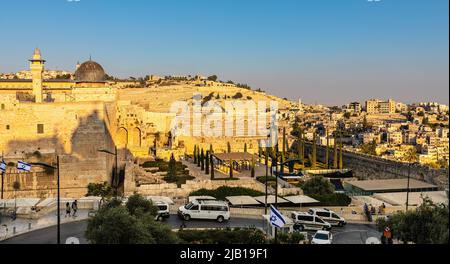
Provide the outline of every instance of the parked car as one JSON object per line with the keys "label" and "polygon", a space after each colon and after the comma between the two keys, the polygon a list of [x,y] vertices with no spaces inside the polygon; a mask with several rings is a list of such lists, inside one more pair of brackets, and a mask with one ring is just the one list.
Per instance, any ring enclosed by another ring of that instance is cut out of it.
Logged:
{"label": "parked car", "polygon": [[323,245],[328,244],[332,244],[333,239],[333,235],[328,231],[326,231],[320,230],[322,231],[317,231],[313,238],[311,242],[311,244],[321,244]]}
{"label": "parked car", "polygon": [[294,230],[298,231],[311,230],[331,230],[332,228],[331,224],[321,219],[320,217],[312,215],[308,213],[300,212],[294,212],[290,215],[295,224],[294,225]]}
{"label": "parked car", "polygon": [[319,216],[320,218],[334,226],[344,227],[347,223],[346,220],[334,212],[330,210],[322,208],[312,208],[308,211],[310,215]]}
{"label": "parked car", "polygon": [[211,200],[194,200],[183,207],[182,205],[178,210],[178,215],[186,221],[193,219],[204,219],[215,220],[221,223],[230,219],[230,211],[228,203],[223,201]]}

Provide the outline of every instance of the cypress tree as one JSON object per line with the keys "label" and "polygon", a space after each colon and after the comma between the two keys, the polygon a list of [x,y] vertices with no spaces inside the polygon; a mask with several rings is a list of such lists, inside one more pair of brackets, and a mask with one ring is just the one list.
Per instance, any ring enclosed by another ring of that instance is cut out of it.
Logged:
{"label": "cypress tree", "polygon": [[340,147],[339,162],[339,169],[341,169],[342,171],[343,167],[343,146],[342,133],[340,136]]}
{"label": "cypress tree", "polygon": [[211,180],[214,180],[215,176],[215,170],[214,165],[212,152],[209,157],[211,166]]}
{"label": "cypress tree", "polygon": [[333,155],[334,153],[333,162],[333,167],[334,169],[338,169],[338,153],[337,142],[337,138],[338,137],[334,136],[334,151]]}
{"label": "cypress tree", "polygon": [[286,129],[284,126],[283,131],[283,139],[282,143],[283,145],[282,147],[281,160],[280,168],[281,176],[284,172],[284,164],[283,164],[285,159],[286,151]]}
{"label": "cypress tree", "polygon": [[252,161],[251,172],[251,178],[255,178],[255,161],[254,157],[252,157]]}
{"label": "cypress tree", "polygon": [[316,169],[317,165],[317,148],[316,143],[317,145],[316,140],[316,132],[314,132],[313,135],[313,145],[312,156],[311,165],[312,169]]}
{"label": "cypress tree", "polygon": [[208,151],[206,152],[205,163],[205,174],[208,175],[209,175],[210,166],[209,162],[210,160],[209,156],[210,158],[210,152]]}
{"label": "cypress tree", "polygon": [[326,136],[326,140],[327,144],[326,149],[326,155],[325,160],[326,164],[326,168],[329,169],[329,133],[327,129]]}
{"label": "cypress tree", "polygon": [[234,160],[230,159],[230,179],[233,179],[233,161]]}
{"label": "cypress tree", "polygon": [[201,170],[204,171],[205,169],[205,158],[204,151],[202,148],[200,158],[201,167]]}
{"label": "cypress tree", "polygon": [[228,153],[231,153],[231,146],[230,142],[227,142],[227,149]]}
{"label": "cypress tree", "polygon": [[247,153],[247,143],[245,143],[244,146],[244,152]]}
{"label": "cypress tree", "polygon": [[200,150],[198,147],[197,152],[197,167],[201,167],[201,161]]}
{"label": "cypress tree", "polygon": [[194,148],[194,154],[193,152],[194,160],[194,164],[197,164],[197,145],[195,145]]}

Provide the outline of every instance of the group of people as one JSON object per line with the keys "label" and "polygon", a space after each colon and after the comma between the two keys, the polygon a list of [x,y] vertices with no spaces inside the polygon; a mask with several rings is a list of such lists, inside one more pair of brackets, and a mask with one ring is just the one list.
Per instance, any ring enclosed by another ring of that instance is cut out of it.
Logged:
{"label": "group of people", "polygon": [[78,203],[76,199],[70,206],[70,204],[68,201],[66,204],[66,213],[65,217],[76,217],[77,215],[76,216],[78,209]]}
{"label": "group of people", "polygon": [[[364,205],[363,211],[364,209],[364,214],[365,214],[369,222],[372,222],[372,216],[377,214],[376,208],[371,204],[369,205],[368,206],[366,202]],[[378,208],[378,215],[385,215],[386,211],[386,206],[383,202]]]}

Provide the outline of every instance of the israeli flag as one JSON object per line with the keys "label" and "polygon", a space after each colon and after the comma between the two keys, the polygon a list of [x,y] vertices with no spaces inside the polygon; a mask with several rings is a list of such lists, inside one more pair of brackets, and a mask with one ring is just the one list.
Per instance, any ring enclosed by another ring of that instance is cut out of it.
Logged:
{"label": "israeli flag", "polygon": [[270,213],[270,221],[271,225],[279,228],[283,228],[285,226],[286,222],[286,221],[281,213],[272,205],[270,205],[271,212]]}
{"label": "israeli flag", "polygon": [[31,170],[31,165],[22,161],[18,161],[17,165],[17,169],[20,171],[26,172],[30,172]]}
{"label": "israeli flag", "polygon": [[5,171],[6,173],[6,163],[3,161],[1,161],[0,164],[0,172],[4,173]]}

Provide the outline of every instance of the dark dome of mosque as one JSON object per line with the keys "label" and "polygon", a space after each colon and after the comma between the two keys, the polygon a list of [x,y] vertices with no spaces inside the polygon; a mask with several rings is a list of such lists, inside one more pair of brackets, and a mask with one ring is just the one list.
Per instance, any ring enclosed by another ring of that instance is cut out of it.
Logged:
{"label": "dark dome of mosque", "polygon": [[75,80],[78,82],[105,82],[106,76],[105,72],[102,66],[98,63],[90,60],[81,64],[78,68],[75,73]]}

